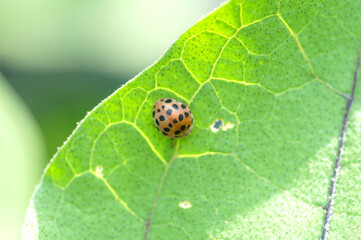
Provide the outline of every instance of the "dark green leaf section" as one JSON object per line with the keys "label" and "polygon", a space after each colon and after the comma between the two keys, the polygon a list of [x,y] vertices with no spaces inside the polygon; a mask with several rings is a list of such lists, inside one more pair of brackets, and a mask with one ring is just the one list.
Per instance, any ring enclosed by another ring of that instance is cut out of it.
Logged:
{"label": "dark green leaf section", "polygon": [[[53,159],[33,197],[33,211],[37,214],[32,219],[37,225],[39,239],[279,239],[315,239],[321,237],[342,124],[346,103],[345,95],[351,92],[355,62],[361,38],[360,1],[234,1],[227,3],[184,33],[159,61],[117,91],[93,110],[82,122]],[[164,97],[170,97],[185,102],[193,112],[195,123],[192,134],[186,138],[177,140],[172,148],[172,141],[160,134],[154,126],[151,111],[154,101]],[[350,193],[350,207],[359,205],[360,200]],[[343,231],[344,224],[339,222],[336,232]],[[345,191],[361,191],[351,189],[346,181]],[[361,106],[355,104],[353,112]],[[341,197],[338,202],[347,201]]]}

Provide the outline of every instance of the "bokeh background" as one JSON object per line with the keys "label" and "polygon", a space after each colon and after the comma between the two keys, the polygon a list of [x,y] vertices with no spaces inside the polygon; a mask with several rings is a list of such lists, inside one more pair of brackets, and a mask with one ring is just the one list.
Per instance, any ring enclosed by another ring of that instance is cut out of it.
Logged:
{"label": "bokeh background", "polygon": [[0,0],[0,167],[0,239],[21,239],[21,228],[27,204],[36,185],[39,181],[44,168],[51,158],[73,130],[78,122],[99,102],[160,57],[175,40],[195,22],[221,4],[222,0],[107,0],[68,1],[60,0]]}

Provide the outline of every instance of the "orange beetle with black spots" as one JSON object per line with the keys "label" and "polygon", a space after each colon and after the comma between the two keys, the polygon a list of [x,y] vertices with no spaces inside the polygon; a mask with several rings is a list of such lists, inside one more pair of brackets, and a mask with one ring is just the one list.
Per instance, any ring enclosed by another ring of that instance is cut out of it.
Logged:
{"label": "orange beetle with black spots", "polygon": [[190,134],[192,130],[193,126],[193,116],[191,111],[186,105],[181,102],[171,98],[164,98],[156,101],[153,107],[152,115],[153,117],[154,123],[157,129],[165,136],[169,138],[174,139],[184,137]]}

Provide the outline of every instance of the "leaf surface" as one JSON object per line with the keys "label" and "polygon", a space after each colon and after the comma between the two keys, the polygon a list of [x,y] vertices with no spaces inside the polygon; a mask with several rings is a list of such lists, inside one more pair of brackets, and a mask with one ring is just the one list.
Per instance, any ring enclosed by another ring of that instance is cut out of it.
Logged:
{"label": "leaf surface", "polygon": [[[39,239],[248,239],[314,239],[322,236],[335,166],[340,146],[340,138],[344,123],[344,118],[355,80],[354,75],[361,40],[360,1],[235,1],[227,3],[192,27],[177,40],[161,59],[100,104],[85,118],[53,159],[34,195],[26,229],[37,229]],[[165,97],[174,98],[187,104],[193,112],[195,123],[192,134],[186,138],[177,140],[173,148],[172,141],[161,135],[153,125],[152,106],[156,100]],[[347,206],[348,213],[356,215],[360,201],[357,186],[350,187],[350,181],[360,180],[360,171],[351,163],[340,178],[340,190],[347,192],[335,199],[334,210]],[[347,235],[346,222],[336,218],[331,220],[331,236]],[[360,99],[355,97],[350,113],[350,119],[356,118]],[[353,224],[355,231],[361,220],[354,217]],[[356,148],[355,141],[348,144],[350,149]],[[351,161],[356,161],[351,152],[347,154]],[[352,126],[358,129],[357,120]],[[339,214],[347,214],[341,209]]]}

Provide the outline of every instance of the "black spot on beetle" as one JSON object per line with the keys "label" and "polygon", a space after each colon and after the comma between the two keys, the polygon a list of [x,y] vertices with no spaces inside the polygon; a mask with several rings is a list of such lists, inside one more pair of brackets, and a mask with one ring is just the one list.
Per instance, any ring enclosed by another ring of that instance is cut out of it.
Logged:
{"label": "black spot on beetle", "polygon": [[186,109],[186,106],[183,104],[181,104],[182,109]]}
{"label": "black spot on beetle", "polygon": [[170,132],[170,129],[168,128],[164,128],[165,133],[166,132]]}
{"label": "black spot on beetle", "polygon": [[179,135],[180,133],[180,131],[178,130],[174,132],[176,134],[174,135]]}
{"label": "black spot on beetle", "polygon": [[171,129],[173,127],[172,123],[169,123],[168,127],[169,126]]}
{"label": "black spot on beetle", "polygon": [[170,109],[169,110],[168,108],[167,113],[169,116],[171,115],[173,111]]}
{"label": "black spot on beetle", "polygon": [[174,119],[173,121],[174,123],[178,123],[177,119]]}
{"label": "black spot on beetle", "polygon": [[166,105],[162,105],[162,109],[164,110],[165,106]]}
{"label": "black spot on beetle", "polygon": [[153,118],[155,115],[155,111],[153,111],[152,114]]}
{"label": "black spot on beetle", "polygon": [[167,133],[163,132],[161,133],[166,136],[167,136]]}
{"label": "black spot on beetle", "polygon": [[180,129],[183,130],[185,130],[186,126],[184,125],[182,125]]}
{"label": "black spot on beetle", "polygon": [[189,113],[188,112],[184,112],[185,117],[187,118],[189,115]]}
{"label": "black spot on beetle", "polygon": [[181,113],[178,118],[180,122],[181,121],[182,121],[184,117],[183,116]]}
{"label": "black spot on beetle", "polygon": [[159,118],[160,121],[164,121],[165,119],[165,118],[162,114]]}
{"label": "black spot on beetle", "polygon": [[155,121],[157,126],[158,125],[159,127],[159,123],[157,118]]}
{"label": "black spot on beetle", "polygon": [[157,109],[158,114],[161,110],[159,109]]}
{"label": "black spot on beetle", "polygon": [[172,104],[172,107],[176,110],[178,110],[179,109],[177,104]]}
{"label": "black spot on beetle", "polygon": [[173,102],[172,101],[172,99],[168,99],[164,102],[169,103]]}
{"label": "black spot on beetle", "polygon": [[188,125],[187,128],[188,130],[190,127],[190,125]]}
{"label": "black spot on beetle", "polygon": [[191,123],[193,123],[193,117],[191,120]]}

